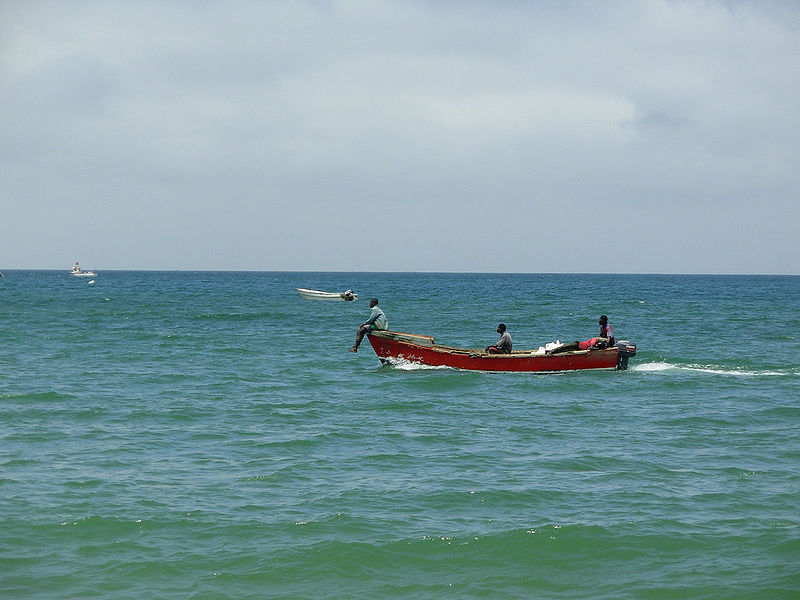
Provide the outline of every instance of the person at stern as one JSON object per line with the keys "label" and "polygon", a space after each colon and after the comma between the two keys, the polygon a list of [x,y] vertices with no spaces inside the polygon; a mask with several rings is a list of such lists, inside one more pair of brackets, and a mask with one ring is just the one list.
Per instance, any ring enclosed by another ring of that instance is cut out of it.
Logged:
{"label": "person at stern", "polygon": [[615,343],[613,329],[608,322],[608,317],[605,315],[601,315],[598,322],[600,327],[599,333],[599,337],[594,338],[578,343],[578,348],[582,350],[598,347],[612,347]]}

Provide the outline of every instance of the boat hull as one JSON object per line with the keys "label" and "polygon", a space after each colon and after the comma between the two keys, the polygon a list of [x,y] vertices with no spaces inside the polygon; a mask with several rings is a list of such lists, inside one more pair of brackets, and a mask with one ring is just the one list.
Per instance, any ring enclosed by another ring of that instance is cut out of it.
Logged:
{"label": "boat hull", "polygon": [[299,288],[295,288],[301,297],[305,300],[339,301],[352,301],[357,300],[358,296],[354,294],[350,297],[345,297],[343,293],[329,292]]}
{"label": "boat hull", "polygon": [[577,351],[549,355],[534,353],[534,351],[517,351],[510,354],[490,354],[483,351],[443,346],[435,344],[432,337],[394,332],[374,331],[367,336],[381,362],[401,360],[432,366],[442,366],[467,370],[515,372],[546,372],[569,371],[589,369],[616,369],[619,350],[616,347]]}

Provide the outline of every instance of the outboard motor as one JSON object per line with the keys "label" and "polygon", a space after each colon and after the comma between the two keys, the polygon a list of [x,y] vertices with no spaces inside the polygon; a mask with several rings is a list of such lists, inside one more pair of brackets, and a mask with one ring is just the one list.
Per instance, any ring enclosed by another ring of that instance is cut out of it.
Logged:
{"label": "outboard motor", "polygon": [[616,370],[626,370],[628,366],[628,359],[636,355],[636,346],[633,342],[626,340],[620,340],[614,345],[619,349]]}

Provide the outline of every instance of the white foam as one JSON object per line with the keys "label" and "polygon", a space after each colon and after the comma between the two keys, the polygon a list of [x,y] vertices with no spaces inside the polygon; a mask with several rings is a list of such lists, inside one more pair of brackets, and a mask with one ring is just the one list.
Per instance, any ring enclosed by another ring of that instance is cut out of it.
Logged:
{"label": "white foam", "polygon": [[714,368],[710,366],[705,366],[694,365],[682,367],[684,370],[705,373],[720,375],[728,375],[749,376],[758,375],[759,373],[754,371],[734,370]]}
{"label": "white foam", "polygon": [[687,372],[705,373],[710,374],[728,376],[748,377],[757,376],[779,376],[796,375],[799,373],[795,370],[788,370],[784,371],[768,370],[760,371],[731,368],[721,368],[710,365],[686,365],[672,364],[664,362],[653,362],[630,366],[629,370],[643,372],[662,372],[672,370]]}
{"label": "white foam", "polygon": [[438,370],[449,369],[452,367],[444,366],[439,366],[427,365],[399,358],[386,358],[385,361],[394,368],[405,371],[426,370]]}
{"label": "white foam", "polygon": [[690,365],[682,368],[691,371],[722,375],[743,376],[774,376],[789,375],[793,373],[787,371],[778,371],[770,370],[758,371],[739,369],[722,369],[709,366]]}
{"label": "white foam", "polygon": [[676,369],[680,367],[663,362],[658,362],[654,363],[650,363],[638,364],[630,366],[628,370],[634,371],[657,372],[664,371],[672,369]]}

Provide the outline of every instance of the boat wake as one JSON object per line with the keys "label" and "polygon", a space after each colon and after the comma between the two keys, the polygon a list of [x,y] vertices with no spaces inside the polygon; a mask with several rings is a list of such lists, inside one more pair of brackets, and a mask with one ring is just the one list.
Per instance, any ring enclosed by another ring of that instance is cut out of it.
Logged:
{"label": "boat wake", "polygon": [[395,358],[384,358],[384,365],[395,369],[407,371],[428,370],[453,370],[453,367],[443,366],[436,366],[423,364],[403,359]]}
{"label": "boat wake", "polygon": [[681,364],[673,364],[665,362],[651,362],[638,365],[632,365],[628,370],[636,372],[665,372],[669,371],[692,372],[728,376],[746,377],[763,376],[795,376],[800,375],[800,369],[796,368],[778,369],[756,370],[744,368],[724,368],[711,365]]}
{"label": "boat wake", "polygon": [[[628,370],[639,373],[664,373],[673,372],[707,374],[734,377],[795,377],[800,376],[800,368],[772,369],[759,370],[750,368],[724,367],[709,365],[670,363],[661,361],[645,363],[637,365],[631,365]],[[385,367],[405,371],[427,371],[458,370],[448,366],[433,366],[396,358],[384,358],[383,362]]]}

